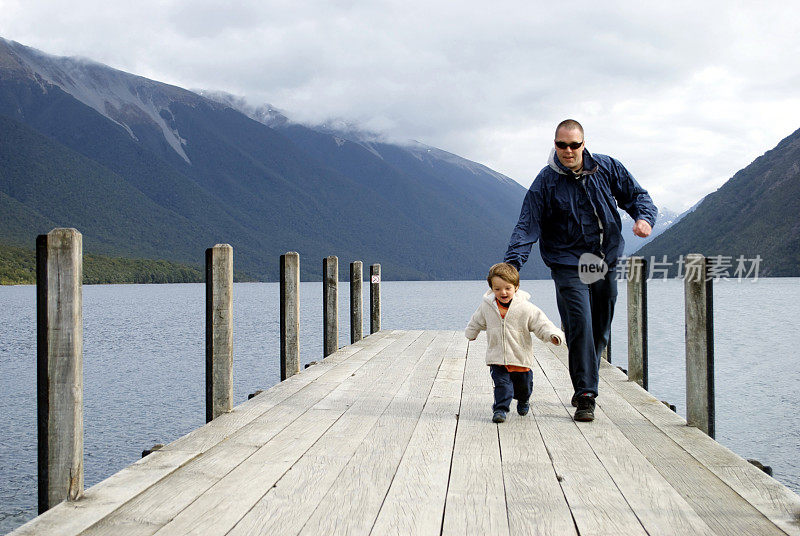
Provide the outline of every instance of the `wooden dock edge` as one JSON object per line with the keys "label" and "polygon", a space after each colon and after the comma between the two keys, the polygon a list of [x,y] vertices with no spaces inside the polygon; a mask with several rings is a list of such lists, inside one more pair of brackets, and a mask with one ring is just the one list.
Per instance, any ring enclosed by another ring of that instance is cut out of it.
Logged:
{"label": "wooden dock edge", "polygon": [[372,352],[379,351],[401,336],[406,331],[381,331],[364,338],[358,342],[341,348],[334,354],[322,360],[318,364],[303,370],[237,406],[231,411],[192,431],[89,488],[80,500],[62,502],[11,532],[7,536],[29,536],[45,534],[78,534],[87,529],[170,474],[176,471],[220,442],[225,440],[232,432],[253,421],[274,406],[299,391],[343,361],[364,350]]}
{"label": "wooden dock edge", "polygon": [[[597,402],[601,409],[603,402],[602,389],[611,388],[631,404],[638,412],[749,503],[786,533],[800,535],[800,496],[775,479],[697,428],[689,425],[684,419],[635,382],[629,380],[626,374],[617,367],[601,360],[600,372],[601,388]],[[547,347],[568,367],[568,357],[566,347]]]}

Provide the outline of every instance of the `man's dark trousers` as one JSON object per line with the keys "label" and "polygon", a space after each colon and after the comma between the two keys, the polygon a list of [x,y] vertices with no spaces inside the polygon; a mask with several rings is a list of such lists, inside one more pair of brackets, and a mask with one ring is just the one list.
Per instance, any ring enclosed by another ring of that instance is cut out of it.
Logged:
{"label": "man's dark trousers", "polygon": [[490,373],[494,383],[494,397],[493,412],[498,411],[509,412],[512,398],[516,398],[520,404],[528,402],[532,392],[533,372],[530,370],[523,372],[509,372],[504,365],[490,365]]}
{"label": "man's dark trousers", "polygon": [[573,266],[551,267],[551,273],[556,289],[557,303],[566,338],[568,349],[570,375],[576,395],[590,394],[594,396],[598,394],[599,365],[603,349],[607,347],[617,292],[617,282],[614,267],[610,267],[604,278],[592,284],[587,284],[580,280],[578,266]]}

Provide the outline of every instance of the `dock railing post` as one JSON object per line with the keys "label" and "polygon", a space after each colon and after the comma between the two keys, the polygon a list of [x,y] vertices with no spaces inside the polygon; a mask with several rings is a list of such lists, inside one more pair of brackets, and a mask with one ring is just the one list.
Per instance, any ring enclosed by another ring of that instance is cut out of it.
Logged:
{"label": "dock railing post", "polygon": [[601,358],[610,364],[611,360],[611,338],[612,334],[609,328],[608,340],[607,345],[603,349],[601,353]]}
{"label": "dock railing post", "polygon": [[77,230],[60,228],[37,237],[36,247],[37,295],[37,411],[38,443],[38,509],[40,514],[65,500],[78,500],[83,494],[84,487],[83,440],[83,333],[82,310],[82,235]]}
{"label": "dock railing post", "polygon": [[299,254],[295,252],[288,252],[280,257],[280,365],[281,381],[300,372],[299,341],[299,288],[300,284],[299,267]]}
{"label": "dock railing post", "polygon": [[362,261],[355,261],[350,264],[350,322],[351,344],[358,342],[363,338],[363,326],[362,311],[363,307],[362,296],[363,265]]}
{"label": "dock railing post", "polygon": [[381,272],[381,264],[372,264],[370,267],[370,333],[372,334],[381,331],[381,301],[380,294]]}
{"label": "dock railing post", "polygon": [[338,348],[338,258],[335,256],[328,256],[323,261],[323,339],[324,358],[336,352]]}
{"label": "dock railing post", "polygon": [[708,278],[707,258],[699,254],[690,254],[686,256],[685,271],[686,385],[687,423],[700,429],[713,438],[715,434],[714,377],[713,307],[712,279]]}
{"label": "dock railing post", "polygon": [[647,391],[648,388],[648,350],[647,317],[647,264],[645,259],[641,257],[630,257],[628,261],[627,282],[628,347],[628,379],[636,382]]}
{"label": "dock railing post", "polygon": [[206,251],[206,421],[209,422],[224,413],[231,411],[233,406],[233,249],[229,244],[218,244]]}

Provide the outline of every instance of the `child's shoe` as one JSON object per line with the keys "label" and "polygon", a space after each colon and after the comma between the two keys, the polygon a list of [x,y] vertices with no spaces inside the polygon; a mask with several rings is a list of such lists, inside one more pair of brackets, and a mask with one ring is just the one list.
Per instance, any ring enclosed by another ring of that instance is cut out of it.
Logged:
{"label": "child's shoe", "polygon": [[530,403],[528,402],[521,403],[523,402],[518,401],[517,406],[517,411],[520,416],[524,416],[527,415],[530,409]]}
{"label": "child's shoe", "polygon": [[501,423],[505,422],[506,418],[506,412],[500,411],[495,411],[493,415],[492,422],[495,423]]}

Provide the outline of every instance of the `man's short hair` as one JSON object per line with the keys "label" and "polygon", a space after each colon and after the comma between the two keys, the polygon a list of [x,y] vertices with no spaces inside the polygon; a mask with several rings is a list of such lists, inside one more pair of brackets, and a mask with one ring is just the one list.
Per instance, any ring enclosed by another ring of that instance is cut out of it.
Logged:
{"label": "man's short hair", "polygon": [[577,129],[581,132],[582,138],[584,135],[584,129],[580,123],[572,119],[567,119],[558,124],[555,133],[556,138],[557,138],[559,130],[563,128],[568,130]]}
{"label": "man's short hair", "polygon": [[498,277],[518,288],[520,279],[518,270],[510,264],[503,262],[491,266],[487,279],[490,289],[492,286],[492,280],[494,277]]}

